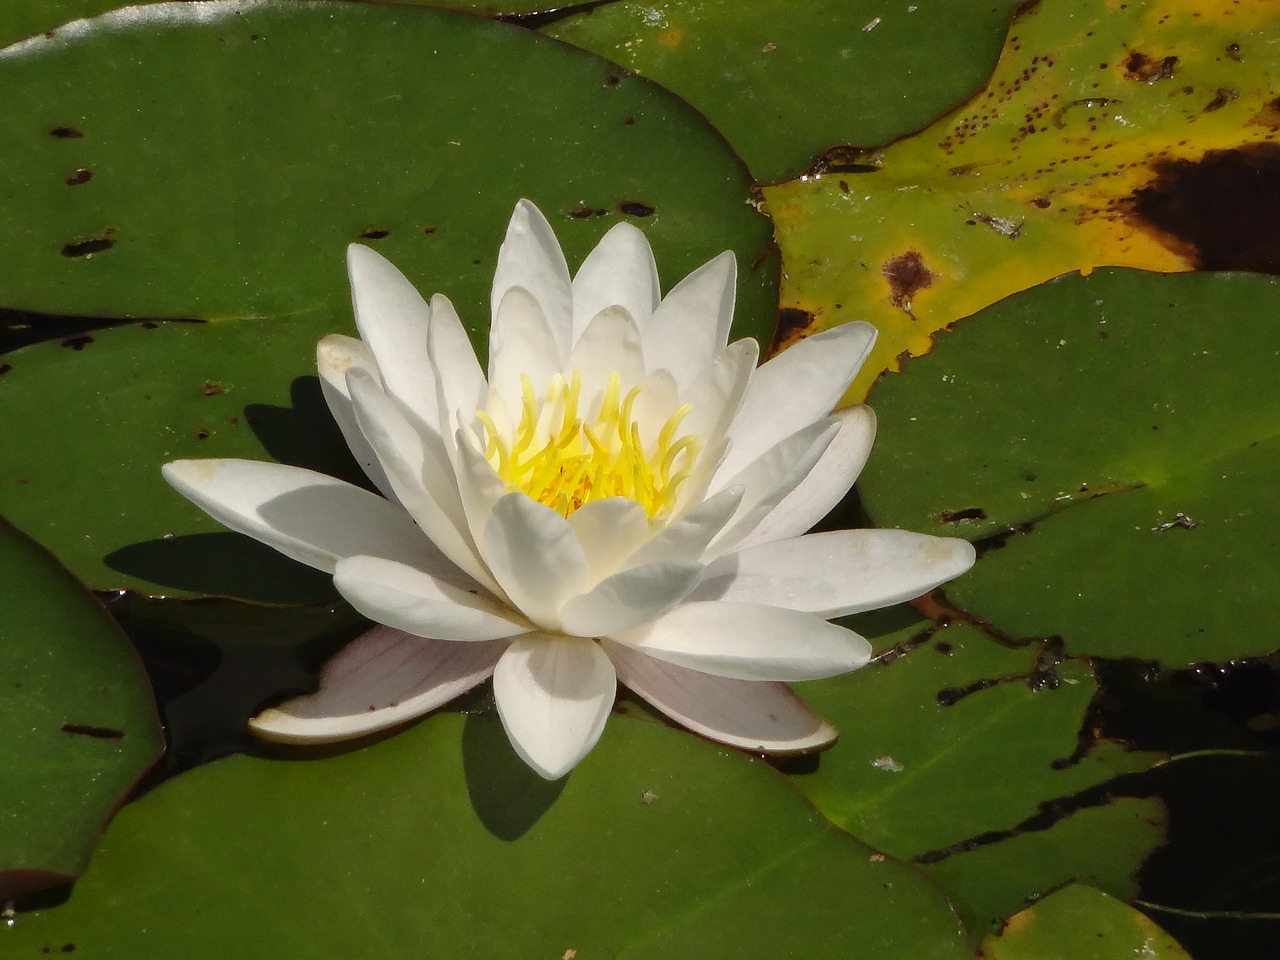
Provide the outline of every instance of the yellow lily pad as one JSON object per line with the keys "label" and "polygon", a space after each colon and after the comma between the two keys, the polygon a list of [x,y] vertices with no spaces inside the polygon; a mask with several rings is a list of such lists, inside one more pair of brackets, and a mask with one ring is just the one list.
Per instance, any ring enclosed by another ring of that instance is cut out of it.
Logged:
{"label": "yellow lily pad", "polygon": [[1210,8],[1184,0],[1128,3],[1117,0],[1042,0],[1015,15],[998,67],[985,87],[923,131],[880,149],[834,148],[805,176],[762,190],[785,264],[782,319],[775,350],[808,333],[858,318],[878,325],[882,339],[849,396],[861,399],[879,371],[895,368],[898,355],[928,352],[934,332],[998,300],[1067,272],[1117,265],[1166,272],[1206,269],[1275,270],[1280,260],[1274,193],[1259,189],[1280,171],[1280,98],[1272,85],[1280,36],[1280,6],[1261,0],[1243,0]]}

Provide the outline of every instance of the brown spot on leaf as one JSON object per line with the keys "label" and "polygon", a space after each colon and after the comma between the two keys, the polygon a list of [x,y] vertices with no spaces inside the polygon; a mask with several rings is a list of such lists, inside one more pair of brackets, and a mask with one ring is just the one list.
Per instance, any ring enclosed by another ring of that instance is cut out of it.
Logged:
{"label": "brown spot on leaf", "polygon": [[65,183],[69,186],[73,186],[83,184],[89,181],[93,176],[92,171],[86,168],[78,168],[66,178]]}
{"label": "brown spot on leaf", "polygon": [[363,230],[359,235],[361,239],[382,239],[389,235],[391,230],[383,228],[371,227]]}
{"label": "brown spot on leaf", "polygon": [[928,269],[920,253],[916,251],[908,251],[886,261],[882,268],[882,273],[890,285],[890,298],[893,305],[911,315],[913,297],[921,290],[931,286],[937,275]]}
{"label": "brown spot on leaf", "polygon": [[206,381],[203,385],[201,391],[204,396],[216,396],[221,395],[224,391],[224,387],[219,383],[210,381]]}
{"label": "brown spot on leaf", "polygon": [[60,728],[62,732],[74,735],[87,736],[93,738],[117,741],[122,739],[125,735],[124,731],[117,729],[69,722],[63,724]]}
{"label": "brown spot on leaf", "polygon": [[1199,160],[1160,160],[1154,165],[1155,177],[1129,198],[1133,217],[1141,227],[1154,234],[1164,245],[1191,258],[1200,270],[1247,270],[1266,273],[1280,273],[1280,144],[1262,143],[1233,149],[1208,151]]}
{"label": "brown spot on leaf", "polygon": [[1203,108],[1202,112],[1215,112],[1238,98],[1239,94],[1234,90],[1227,88],[1218,88],[1215,97]]}
{"label": "brown spot on leaf", "polygon": [[60,126],[50,130],[50,135],[57,139],[80,139],[84,137],[83,132],[73,127]]}
{"label": "brown spot on leaf", "polygon": [[618,208],[620,212],[626,215],[637,217],[647,217],[654,214],[655,209],[652,205],[639,201],[623,201],[618,204]]}
{"label": "brown spot on leaf", "polygon": [[941,511],[939,518],[941,522],[950,523],[973,520],[985,520],[988,516],[985,510],[979,507],[970,507],[961,509]]}
{"label": "brown spot on leaf", "polygon": [[96,237],[84,240],[67,242],[61,249],[62,256],[69,258],[85,257],[108,250],[115,245],[116,241],[106,234],[107,230],[103,236]]}
{"label": "brown spot on leaf", "polygon": [[767,355],[773,356],[806,336],[816,323],[816,318],[813,313],[797,307],[783,307],[778,310],[777,322]]}
{"label": "brown spot on leaf", "polygon": [[93,337],[86,334],[85,335],[75,336],[67,338],[61,341],[61,346],[70,348],[77,352],[81,351],[87,345],[93,342]]}
{"label": "brown spot on leaf", "polygon": [[1149,83],[1172,78],[1179,63],[1179,58],[1172,55],[1157,59],[1139,50],[1132,50],[1124,62],[1125,75],[1127,79]]}

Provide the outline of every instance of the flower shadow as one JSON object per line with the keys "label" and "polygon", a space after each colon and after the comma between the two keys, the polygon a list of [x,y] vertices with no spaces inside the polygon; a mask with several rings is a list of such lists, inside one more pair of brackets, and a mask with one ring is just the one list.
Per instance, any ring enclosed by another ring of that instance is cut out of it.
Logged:
{"label": "flower shadow", "polygon": [[567,778],[551,782],[544,780],[524,763],[513,750],[499,720],[493,716],[471,714],[466,717],[462,738],[463,767],[469,797],[478,818],[495,837],[505,841],[515,841],[525,834],[552,805],[562,792]]}

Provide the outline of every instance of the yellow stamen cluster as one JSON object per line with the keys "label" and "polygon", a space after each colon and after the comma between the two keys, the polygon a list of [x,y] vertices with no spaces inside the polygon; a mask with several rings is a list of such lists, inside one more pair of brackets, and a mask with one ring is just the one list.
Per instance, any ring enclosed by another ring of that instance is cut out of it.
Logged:
{"label": "yellow stamen cluster", "polygon": [[640,504],[652,520],[673,509],[679,487],[690,475],[705,441],[695,436],[674,437],[692,405],[678,407],[654,438],[645,438],[633,417],[633,407],[642,389],[637,385],[622,397],[619,373],[611,374],[592,424],[579,415],[581,379],[576,370],[567,381],[561,374],[554,375],[540,405],[529,377],[522,377],[522,398],[519,424],[508,438],[483,410],[477,413],[486,437],[486,457],[511,492],[523,492],[567,517],[588,502],[616,496],[628,497]]}

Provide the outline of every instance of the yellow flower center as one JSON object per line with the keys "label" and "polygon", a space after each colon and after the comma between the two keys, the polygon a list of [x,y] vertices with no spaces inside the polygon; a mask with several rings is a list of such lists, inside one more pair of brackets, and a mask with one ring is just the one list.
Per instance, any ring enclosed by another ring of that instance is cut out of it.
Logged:
{"label": "yellow flower center", "polygon": [[706,441],[699,436],[674,437],[692,405],[681,405],[667,420],[655,437],[645,437],[632,412],[642,387],[636,386],[622,397],[620,375],[615,371],[609,378],[597,413],[591,423],[579,415],[581,377],[576,370],[568,381],[560,374],[553,375],[545,398],[539,406],[530,378],[522,376],[521,418],[511,437],[505,437],[485,411],[476,412],[486,434],[486,457],[511,492],[523,492],[567,517],[588,502],[621,495],[640,504],[652,520],[672,510],[679,486],[692,474],[694,465]]}

